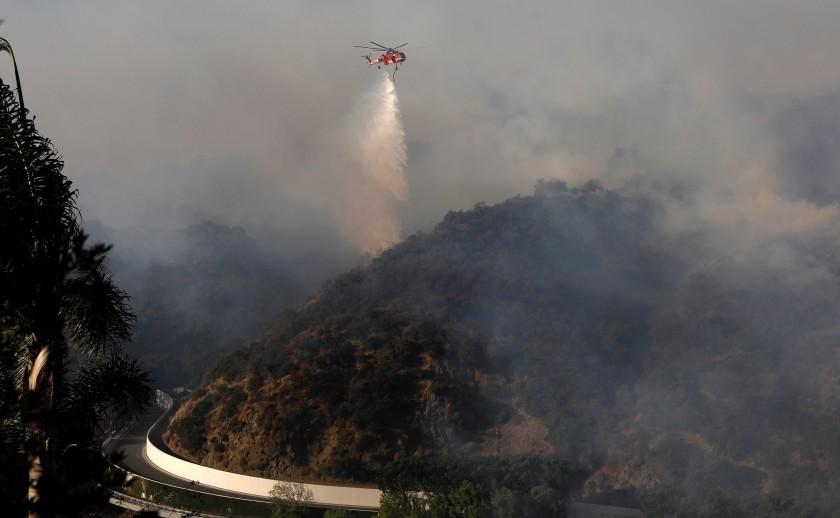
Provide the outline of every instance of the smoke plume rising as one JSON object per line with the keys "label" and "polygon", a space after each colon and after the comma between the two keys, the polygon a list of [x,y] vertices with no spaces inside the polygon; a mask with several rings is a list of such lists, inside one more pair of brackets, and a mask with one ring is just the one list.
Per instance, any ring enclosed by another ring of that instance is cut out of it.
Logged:
{"label": "smoke plume rising", "polygon": [[346,201],[337,214],[339,226],[362,251],[369,254],[375,254],[399,241],[401,236],[401,226],[395,204],[407,201],[407,184],[405,175],[406,157],[405,135],[399,113],[398,101],[395,86],[386,72],[374,90],[364,95],[356,106],[348,122],[348,131],[342,132],[353,144],[349,162],[351,168],[345,193]]}

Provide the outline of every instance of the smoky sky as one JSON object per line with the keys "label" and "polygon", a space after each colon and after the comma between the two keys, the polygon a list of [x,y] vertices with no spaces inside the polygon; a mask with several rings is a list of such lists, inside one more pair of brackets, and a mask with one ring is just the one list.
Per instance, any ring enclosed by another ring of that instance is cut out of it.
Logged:
{"label": "smoky sky", "polygon": [[[838,196],[838,126],[829,115],[840,112],[840,4],[834,1],[650,2],[337,2],[37,2],[14,1],[4,6],[2,34],[12,42],[20,65],[27,102],[42,132],[52,139],[66,160],[66,171],[79,188],[83,215],[118,228],[138,226],[177,228],[206,218],[271,234],[274,229],[301,234],[331,227],[340,233],[336,208],[346,200],[346,179],[334,160],[353,140],[337,141],[334,131],[378,80],[352,46],[372,40],[393,45],[408,41],[408,59],[396,78],[407,147],[407,199],[398,208],[404,233],[428,228],[448,211],[529,192],[537,178],[559,178],[575,183],[594,177],[612,187],[639,180],[675,185],[696,193],[698,202],[671,223],[747,221],[763,227],[798,229],[797,223],[831,219]],[[12,68],[5,62],[0,72],[8,82]]]}

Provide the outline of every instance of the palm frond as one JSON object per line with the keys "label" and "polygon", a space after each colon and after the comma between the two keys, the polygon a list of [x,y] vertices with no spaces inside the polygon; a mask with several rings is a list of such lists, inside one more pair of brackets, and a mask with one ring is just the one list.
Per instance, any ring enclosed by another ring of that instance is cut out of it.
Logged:
{"label": "palm frond", "polygon": [[4,38],[0,37],[0,52],[5,52],[9,54],[12,60],[17,86],[19,100],[20,112],[23,118],[26,114],[24,103],[20,78],[19,72],[13,50],[8,40]]}
{"label": "palm frond", "polygon": [[[87,247],[76,203],[77,192],[63,172],[63,161],[49,140],[39,134],[24,107],[17,67],[14,63],[19,97],[0,79],[0,397],[0,446],[17,441],[32,459],[52,447],[59,451],[62,444],[93,445],[105,419],[123,419],[145,405],[151,397],[147,375],[132,361],[119,354],[120,344],[129,338],[134,321],[127,294],[116,286],[109,274],[105,260],[109,247],[99,244]],[[27,378],[49,380],[34,398],[26,383]],[[77,344],[86,355],[69,360],[66,338]],[[0,447],[0,460],[23,458],[24,476],[27,455],[8,454]],[[7,40],[0,38],[0,51],[15,57]],[[51,492],[35,484],[43,498]],[[59,472],[53,464],[52,476]]]}
{"label": "palm frond", "polygon": [[84,232],[79,231],[73,237],[66,268],[68,272],[63,288],[63,316],[66,329],[73,343],[88,354],[98,354],[118,346],[130,338],[135,318],[131,310],[127,293],[118,288],[109,274],[105,262],[106,254],[111,248],[103,244],[85,245],[88,237]]}
{"label": "palm frond", "polygon": [[76,275],[65,282],[63,306],[66,328],[72,342],[87,354],[98,354],[118,346],[130,338],[135,318],[128,303],[129,299],[127,293],[117,287],[112,278],[104,272],[101,265],[91,270],[82,270]]}
{"label": "palm frond", "polygon": [[17,116],[18,106],[8,86],[0,80],[0,236],[4,245],[0,251],[0,308],[10,311],[18,311],[17,320],[34,320],[31,314],[34,300],[40,299],[54,291],[54,282],[45,282],[49,276],[54,280],[61,278],[56,260],[67,248],[67,238],[78,233],[78,212],[75,201],[76,193],[70,182],[62,173],[63,163],[49,141],[37,132],[31,120]]}
{"label": "palm frond", "polygon": [[138,366],[136,361],[119,354],[111,354],[106,357],[87,362],[80,367],[75,377],[68,385],[67,395],[58,411],[57,418],[65,424],[71,419],[75,428],[67,431],[69,440],[81,440],[92,437],[101,426],[104,419],[117,417],[123,419],[140,411],[151,401],[152,392],[149,386],[149,376]]}

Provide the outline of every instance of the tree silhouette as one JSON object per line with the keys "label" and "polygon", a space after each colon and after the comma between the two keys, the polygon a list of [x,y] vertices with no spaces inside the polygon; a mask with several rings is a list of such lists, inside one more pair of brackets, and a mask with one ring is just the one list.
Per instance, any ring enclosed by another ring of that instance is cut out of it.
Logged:
{"label": "tree silhouette", "polygon": [[[105,420],[137,411],[151,398],[146,376],[134,362],[124,357],[120,347],[130,336],[134,320],[126,294],[113,283],[104,262],[110,247],[101,244],[87,245],[87,236],[80,228],[75,189],[62,172],[63,163],[49,140],[39,134],[24,108],[18,82],[18,101],[8,86],[0,80],[0,268],[0,390],[13,391],[13,400],[4,399],[2,421],[4,445],[25,456],[28,467],[28,495],[25,506],[31,516],[52,516],[79,495],[73,491],[80,469],[75,462],[88,457],[79,453],[93,451]],[[0,40],[0,49],[12,52],[6,40]]]}
{"label": "tree silhouette", "polygon": [[[12,47],[6,38],[0,37],[0,52],[4,52],[8,53],[12,60],[14,70],[20,108],[20,112],[24,117],[25,112],[25,108],[22,91],[21,83],[17,64]],[[0,24],[4,23],[2,19],[0,19]]]}

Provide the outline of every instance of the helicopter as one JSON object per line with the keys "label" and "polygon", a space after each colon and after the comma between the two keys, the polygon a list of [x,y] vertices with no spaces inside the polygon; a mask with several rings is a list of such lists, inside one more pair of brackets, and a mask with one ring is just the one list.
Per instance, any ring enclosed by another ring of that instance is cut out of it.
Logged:
{"label": "helicopter", "polygon": [[383,65],[387,66],[393,63],[395,67],[391,77],[394,82],[399,63],[405,62],[406,58],[406,54],[398,49],[403,47],[408,44],[407,42],[395,47],[389,47],[370,41],[370,43],[376,47],[357,45],[353,47],[366,49],[382,53],[377,59],[371,59],[370,53],[362,56],[368,61],[369,66],[376,65],[378,69]]}

